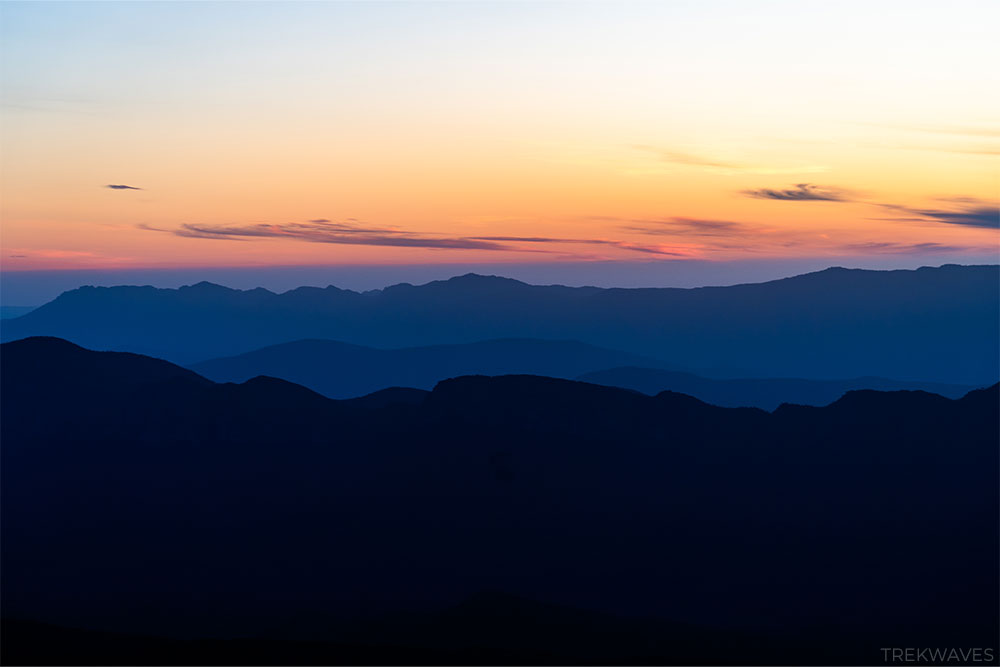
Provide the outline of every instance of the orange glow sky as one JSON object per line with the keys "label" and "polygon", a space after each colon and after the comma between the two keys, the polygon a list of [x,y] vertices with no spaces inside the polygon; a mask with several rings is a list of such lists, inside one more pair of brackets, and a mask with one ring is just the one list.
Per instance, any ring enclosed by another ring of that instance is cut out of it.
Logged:
{"label": "orange glow sky", "polygon": [[3,270],[97,268],[703,259],[713,260],[900,255],[996,255],[998,248],[1000,60],[995,38],[1000,2],[745,3],[715,1],[683,3],[34,3],[0,4],[2,75],[0,243]]}

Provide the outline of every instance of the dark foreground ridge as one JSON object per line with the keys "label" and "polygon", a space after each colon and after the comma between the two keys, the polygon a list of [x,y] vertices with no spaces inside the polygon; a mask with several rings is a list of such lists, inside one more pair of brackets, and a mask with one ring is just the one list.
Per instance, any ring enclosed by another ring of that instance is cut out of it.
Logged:
{"label": "dark foreground ridge", "polygon": [[[628,390],[534,376],[462,377],[442,382],[430,392],[390,391],[369,400],[333,401],[289,382],[259,377],[242,385],[216,384],[164,362],[130,355],[92,352],[53,338],[3,344],[0,389],[2,400],[2,602],[5,662],[47,662],[26,657],[24,646],[54,638],[101,663],[150,662],[133,654],[202,637],[240,642],[187,643],[191,663],[245,662],[252,651],[285,653],[279,663],[601,663],[881,664],[885,646],[998,647],[998,386],[954,400],[923,392],[852,392],[825,408],[784,405],[775,411],[718,408],[676,393],[645,396]],[[84,638],[69,627],[161,639]],[[591,644],[599,658],[583,660],[580,652]],[[590,637],[579,645],[560,637]]]}
{"label": "dark foreground ridge", "polygon": [[[569,340],[658,359],[674,368],[739,370],[742,377],[842,378],[870,376],[974,385],[991,384],[1000,377],[1000,266],[950,266],[892,271],[833,269],[765,283],[700,289],[611,289],[535,286],[503,278],[469,275],[419,286],[404,284],[366,293],[304,287],[278,295],[263,289],[240,291],[204,283],[172,290],[147,287],[78,288],[21,317],[3,321],[0,331],[4,342],[38,335],[57,336],[91,348],[137,352],[187,365],[296,340],[321,339],[384,348],[463,343],[506,338]],[[633,360],[603,366],[649,366]]]}
{"label": "dark foreground ridge", "polygon": [[920,390],[956,399],[979,387],[927,382],[909,382],[873,377],[868,377],[840,380],[814,380],[791,378],[708,378],[689,373],[653,368],[621,367],[580,374],[576,379],[587,382],[630,389],[651,395],[667,390],[690,395],[711,404],[726,407],[757,407],[771,411],[785,403],[816,406],[828,405],[850,391],[869,389],[883,391]]}

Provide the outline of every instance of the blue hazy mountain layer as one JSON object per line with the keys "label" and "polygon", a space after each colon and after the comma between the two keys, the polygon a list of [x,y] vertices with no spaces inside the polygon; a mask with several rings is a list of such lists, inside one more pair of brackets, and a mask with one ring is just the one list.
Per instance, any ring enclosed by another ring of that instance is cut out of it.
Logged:
{"label": "blue hazy mountain layer", "polygon": [[404,284],[365,294],[336,289],[301,288],[278,295],[263,289],[240,291],[203,283],[174,290],[148,287],[81,288],[70,292],[24,316],[3,322],[2,337],[8,341],[32,335],[55,335],[92,348],[138,352],[185,364],[242,353],[270,345],[304,339],[325,339],[380,348],[473,342],[499,338],[570,340],[652,357],[682,369],[739,369],[745,377],[839,378],[873,376],[964,384],[992,384],[1000,374],[1000,266],[948,266],[910,271],[875,271],[834,269],[761,284],[691,289],[611,289],[534,286],[503,278],[469,275],[419,286]]}
{"label": "blue hazy mountain layer", "polygon": [[261,374],[300,384],[331,398],[347,398],[363,396],[388,387],[432,388],[441,380],[463,375],[494,375],[525,374],[565,378],[572,378],[587,372],[625,364],[639,364],[662,367],[667,365],[652,358],[575,342],[520,339],[504,339],[465,344],[428,346],[387,350],[323,340],[298,341],[272,346],[240,355],[193,364],[190,368],[205,377],[217,382],[243,382]]}
{"label": "blue hazy mountain layer", "polygon": [[[976,386],[905,381],[869,377],[840,380],[766,379],[735,379],[709,378],[673,369],[658,360],[569,341],[507,339],[474,343],[384,350],[332,341],[313,340],[285,343],[238,355],[190,365],[190,369],[215,382],[243,382],[261,375],[283,379],[309,388],[332,399],[358,397],[391,387],[432,389],[439,381],[458,376],[525,374],[572,379],[635,390],[654,395],[666,390],[687,394],[714,405],[730,407],[758,407],[772,411],[781,404],[827,405],[851,390],[923,390],[953,398],[961,397]],[[642,363],[645,367],[616,365]]]}
{"label": "blue hazy mountain layer", "polygon": [[0,319],[12,319],[27,314],[36,308],[33,306],[14,306],[0,305]]}

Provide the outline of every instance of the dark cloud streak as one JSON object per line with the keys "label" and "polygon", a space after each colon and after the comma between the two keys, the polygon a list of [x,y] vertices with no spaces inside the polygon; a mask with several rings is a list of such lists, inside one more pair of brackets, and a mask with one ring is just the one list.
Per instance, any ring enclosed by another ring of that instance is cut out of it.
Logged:
{"label": "dark cloud streak", "polygon": [[741,194],[755,198],[785,201],[827,201],[840,202],[851,201],[842,191],[820,187],[809,183],[799,183],[790,189],[782,190],[768,189],[744,190]]}
{"label": "dark cloud streak", "polygon": [[195,238],[228,239],[267,238],[282,238],[319,243],[377,246],[458,249],[508,250],[513,248],[501,244],[482,240],[459,238],[437,238],[384,229],[362,228],[335,222],[307,222],[309,223],[261,224],[241,226],[226,226],[186,223],[172,233],[181,236]]}
{"label": "dark cloud streak", "polygon": [[607,239],[554,238],[548,237],[517,237],[495,236],[487,236],[483,237],[471,237],[475,239],[498,241],[521,242],[548,244],[581,244],[602,245],[620,248],[637,252],[669,256],[687,256],[682,253],[665,250],[658,247]]}
{"label": "dark cloud streak", "polygon": [[307,242],[352,245],[479,250],[518,252],[552,252],[548,250],[517,247],[511,243],[550,244],[587,244],[614,247],[635,252],[668,256],[685,256],[681,253],[657,247],[607,239],[593,239],[504,236],[446,237],[389,229],[362,227],[352,224],[316,219],[304,223],[256,224],[235,226],[187,223],[173,230],[162,229],[143,224],[136,225],[141,229],[164,232],[187,238],[244,241],[256,238],[269,238],[288,239]]}
{"label": "dark cloud streak", "polygon": [[632,220],[632,225],[622,226],[623,230],[652,235],[675,236],[698,236],[715,237],[724,236],[728,237],[742,235],[753,230],[744,223],[732,221],[700,219],[681,217],[670,217],[665,219],[647,220]]}
{"label": "dark cloud streak", "polygon": [[924,209],[888,204],[882,204],[883,208],[918,217],[902,217],[893,219],[901,221],[915,221],[932,222],[988,229],[1000,229],[1000,207],[995,204],[967,197],[956,197],[940,199],[942,201],[963,205],[959,210]]}

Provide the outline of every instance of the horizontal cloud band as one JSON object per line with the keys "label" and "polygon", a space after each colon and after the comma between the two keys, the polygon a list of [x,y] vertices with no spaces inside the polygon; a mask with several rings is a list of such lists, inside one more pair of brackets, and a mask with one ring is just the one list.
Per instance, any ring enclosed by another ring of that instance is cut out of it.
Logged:
{"label": "horizontal cloud band", "polygon": [[229,226],[186,223],[172,231],[139,224],[142,229],[172,233],[181,237],[226,240],[240,240],[252,238],[280,238],[310,242],[335,244],[427,248],[484,250],[512,252],[547,252],[542,250],[517,246],[512,243],[547,244],[580,244],[603,245],[646,254],[683,257],[685,253],[653,246],[608,239],[495,236],[467,237],[445,237],[388,229],[366,228],[351,224],[317,219],[302,223],[262,224]]}

